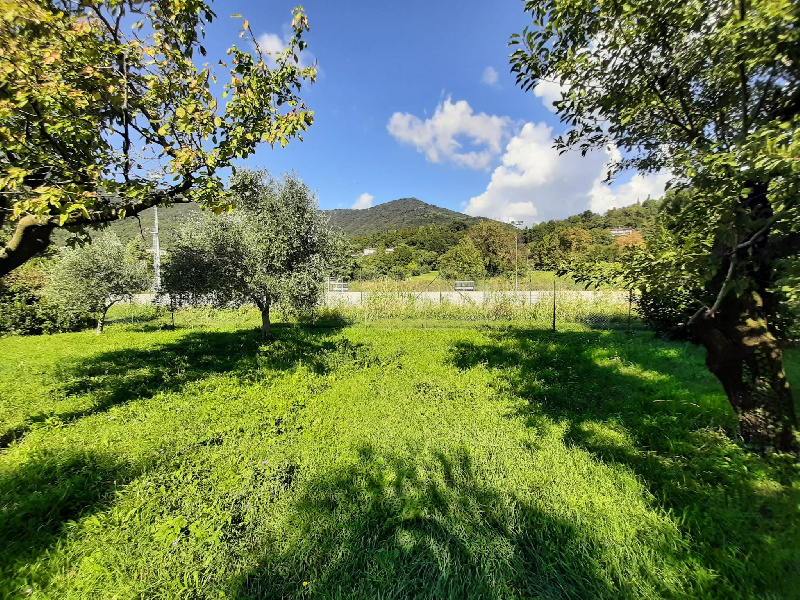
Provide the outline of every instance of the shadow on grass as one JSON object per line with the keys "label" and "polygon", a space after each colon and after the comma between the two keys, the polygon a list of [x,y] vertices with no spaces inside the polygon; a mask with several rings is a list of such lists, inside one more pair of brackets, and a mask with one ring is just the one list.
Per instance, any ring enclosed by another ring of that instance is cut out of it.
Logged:
{"label": "shadow on grass", "polygon": [[292,503],[287,529],[293,533],[279,551],[266,554],[258,567],[234,584],[237,599],[314,597],[331,598],[486,598],[589,598],[612,597],[613,584],[600,572],[595,556],[600,552],[591,539],[579,535],[571,524],[542,513],[522,500],[490,488],[474,466],[466,449],[424,455],[419,449],[407,448],[400,454],[376,455],[369,447],[360,449],[359,462],[328,471],[324,476],[301,483]]}
{"label": "shadow on grass", "polygon": [[301,364],[318,374],[326,373],[336,361],[344,356],[355,358],[365,353],[363,349],[345,339],[335,339],[338,328],[317,329],[275,325],[276,340],[263,344],[259,330],[221,331],[186,330],[176,341],[146,347],[126,348],[99,353],[62,367],[54,374],[57,379],[64,382],[60,388],[68,395],[89,395],[92,401],[87,409],[62,413],[29,415],[24,423],[0,432],[0,449],[20,439],[38,423],[53,419],[67,423],[133,400],[149,398],[160,392],[177,391],[187,384],[220,373],[232,373],[243,379],[257,379],[270,372],[290,370]]}
{"label": "shadow on grass", "polygon": [[[217,373],[232,373],[241,378],[257,378],[276,371],[290,370],[301,364],[320,374],[336,367],[336,361],[368,359],[367,349],[342,338],[334,338],[335,330],[320,331],[278,326],[278,340],[262,346],[259,331],[217,332],[193,331],[172,342],[145,348],[131,348],[100,353],[71,366],[60,373],[69,394],[92,394],[96,399],[91,408],[57,416],[66,423],[107,409],[117,404],[151,397],[160,391],[174,391],[189,383]],[[36,452],[20,464],[0,470],[0,596],[27,581],[25,569],[35,564],[46,549],[63,537],[68,523],[88,514],[101,511],[104,504],[112,499],[117,486],[122,486],[141,474],[142,467],[111,456],[102,456],[77,449],[73,452],[51,454]],[[34,416],[30,422],[42,420]]]}
{"label": "shadow on grass", "polygon": [[5,470],[0,477],[0,568],[0,594],[22,594],[28,583],[42,573],[35,573],[37,562],[43,552],[63,535],[70,522],[99,509],[103,503],[112,499],[116,488],[130,481],[135,475],[133,466],[110,457],[77,450],[56,455],[37,455],[13,469]]}
{"label": "shadow on grass", "polygon": [[695,590],[718,597],[747,597],[767,591],[789,598],[800,585],[800,520],[796,517],[800,498],[800,464],[794,456],[761,456],[743,448],[735,439],[736,418],[716,380],[705,370],[702,351],[691,346],[658,341],[646,334],[633,336],[618,332],[557,333],[511,330],[492,334],[487,344],[459,343],[452,348],[451,363],[462,370],[480,366],[496,371],[516,395],[529,401],[519,413],[534,428],[543,416],[568,425],[565,440],[594,454],[601,461],[620,464],[633,471],[652,494],[657,505],[671,515],[691,544],[693,559],[716,572],[718,577]]}

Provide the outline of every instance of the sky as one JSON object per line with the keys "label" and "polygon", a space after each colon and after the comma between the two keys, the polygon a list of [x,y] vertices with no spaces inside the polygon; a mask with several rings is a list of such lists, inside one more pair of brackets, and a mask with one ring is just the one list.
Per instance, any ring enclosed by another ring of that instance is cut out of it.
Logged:
{"label": "sky", "polygon": [[[623,173],[611,187],[602,183],[610,150],[601,150],[582,157],[578,151],[559,155],[552,147],[553,138],[564,131],[551,105],[560,92],[556,84],[543,84],[527,94],[516,86],[509,65],[509,37],[530,23],[521,0],[478,1],[470,0],[406,0],[399,2],[309,0],[303,4],[311,27],[305,38],[309,45],[301,60],[309,64],[316,61],[319,72],[316,83],[300,91],[305,104],[315,112],[314,123],[304,136],[281,149],[264,145],[244,164],[278,174],[293,170],[317,193],[320,209],[365,208],[407,196],[467,214],[507,221],[518,218],[527,225],[591,210],[597,212],[662,195],[667,175]],[[230,44],[247,45],[237,37],[242,19],[230,15],[242,14],[265,48],[278,47],[288,39],[289,25],[296,2],[244,0],[218,1],[212,5],[219,18],[208,30],[209,57],[222,57]]]}

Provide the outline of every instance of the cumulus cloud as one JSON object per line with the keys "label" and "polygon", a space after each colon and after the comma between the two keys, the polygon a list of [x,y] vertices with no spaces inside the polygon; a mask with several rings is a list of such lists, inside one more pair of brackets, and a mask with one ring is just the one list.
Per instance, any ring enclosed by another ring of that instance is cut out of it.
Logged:
{"label": "cumulus cloud", "polygon": [[493,67],[489,66],[484,70],[482,78],[482,82],[486,84],[491,86],[496,84],[498,80],[498,73]]}
{"label": "cumulus cloud", "polygon": [[603,183],[602,177],[598,177],[589,193],[590,199],[590,209],[594,212],[603,213],[609,209],[627,206],[645,200],[649,197],[656,198],[663,196],[666,185],[672,177],[671,173],[663,170],[657,173],[645,174],[635,174],[631,177],[630,181],[615,188]]}
{"label": "cumulus cloud", "polygon": [[561,99],[563,93],[569,90],[570,85],[566,84],[563,85],[557,82],[541,80],[535,87],[533,91],[535,96],[542,99],[542,103],[551,112],[556,113],[556,109],[553,105],[553,103]]}
{"label": "cumulus cloud", "polygon": [[354,209],[365,209],[371,207],[374,196],[368,193],[362,193],[359,197],[350,208]]}
{"label": "cumulus cloud", "polygon": [[502,159],[502,164],[495,169],[485,192],[471,199],[464,212],[474,216],[485,216],[504,221],[511,219],[522,220],[526,226],[538,221],[564,217],[585,210],[589,202],[588,193],[597,175],[607,162],[603,152],[590,152],[584,158],[578,153],[567,153],[560,155],[552,146],[553,141],[552,128],[543,123],[527,123],[520,132],[509,141]]}
{"label": "cumulus cloud", "polygon": [[601,213],[612,207],[630,205],[649,196],[657,197],[663,194],[664,186],[670,178],[668,172],[645,176],[635,175],[627,182],[616,186],[602,184],[608,162],[619,156],[617,148],[588,152],[584,157],[578,152],[558,153],[553,147],[553,129],[544,123],[527,123],[520,132],[509,140],[501,160],[502,164],[495,169],[486,190],[478,196],[471,198],[464,211],[468,215],[488,217],[503,221],[521,220],[528,226],[535,222],[566,217],[588,209]]}
{"label": "cumulus cloud", "polygon": [[[258,45],[264,54],[265,61],[271,67],[275,65],[277,58],[287,47],[291,38],[291,30],[288,26],[284,28],[283,34],[271,33],[264,33],[257,38]],[[310,66],[315,60],[314,56],[306,49],[298,53],[299,60],[298,65],[301,69]]]}
{"label": "cumulus cloud", "polygon": [[[457,165],[474,169],[487,169],[491,161],[502,152],[502,144],[511,134],[514,123],[510,118],[483,113],[475,114],[467,102],[462,100],[454,103],[449,96],[438,105],[433,116],[423,121],[415,115],[397,112],[392,115],[387,126],[388,132],[400,142],[411,144],[431,162],[436,163],[449,161]],[[471,150],[464,148],[464,142],[475,149]]]}

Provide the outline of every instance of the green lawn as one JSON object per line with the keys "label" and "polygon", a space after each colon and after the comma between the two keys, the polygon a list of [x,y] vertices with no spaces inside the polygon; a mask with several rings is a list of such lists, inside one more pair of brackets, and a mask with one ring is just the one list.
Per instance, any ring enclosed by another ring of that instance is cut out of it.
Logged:
{"label": "green lawn", "polygon": [[[112,324],[101,338],[89,333],[0,340],[0,597],[19,598],[731,598],[796,598],[800,583],[800,467],[797,457],[751,454],[729,438],[736,419],[696,347],[654,340],[650,334],[580,330],[558,333],[517,329],[416,329],[392,324],[316,329],[277,325],[278,341],[261,346],[252,312],[240,312],[179,321],[176,330],[161,330],[159,320]],[[788,355],[790,379],[800,386],[800,355]]]}

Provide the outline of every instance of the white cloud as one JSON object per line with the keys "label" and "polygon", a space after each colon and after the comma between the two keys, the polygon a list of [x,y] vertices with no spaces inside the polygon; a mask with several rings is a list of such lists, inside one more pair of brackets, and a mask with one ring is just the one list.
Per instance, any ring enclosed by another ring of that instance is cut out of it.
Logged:
{"label": "white cloud", "polygon": [[484,70],[482,78],[482,82],[486,84],[491,86],[496,84],[498,80],[498,73],[493,67],[489,66]]}
{"label": "white cloud", "polygon": [[603,213],[609,209],[627,206],[645,200],[649,197],[656,198],[663,196],[666,184],[672,177],[671,173],[664,171],[642,175],[637,173],[632,176],[629,182],[614,188],[602,182],[603,177],[598,177],[589,193],[591,199],[590,208],[593,212]]}
{"label": "white cloud", "polygon": [[601,213],[614,206],[628,205],[647,198],[661,196],[669,175],[661,173],[653,176],[634,175],[627,183],[614,187],[603,184],[608,162],[620,153],[615,147],[604,151],[592,151],[583,156],[578,152],[559,153],[553,147],[553,128],[543,123],[527,123],[520,132],[509,141],[502,157],[502,164],[493,171],[490,183],[482,194],[471,199],[463,212],[475,216],[484,216],[503,221],[514,219],[522,220],[526,225],[545,220],[564,218],[589,209]]}
{"label": "white cloud", "polygon": [[[277,57],[286,49],[291,39],[291,30],[288,26],[284,28],[283,35],[275,33],[264,33],[257,38],[258,44],[264,56],[265,61],[272,67],[276,64]],[[310,66],[315,61],[315,57],[307,50],[303,50],[297,54],[299,60],[298,65],[301,69]]]}
{"label": "white cloud", "polygon": [[533,90],[535,96],[542,99],[543,104],[550,112],[557,113],[553,103],[561,99],[563,93],[568,91],[570,86],[567,82],[564,85],[551,81],[540,80]]}
{"label": "white cloud", "polygon": [[[475,114],[467,102],[462,100],[453,103],[449,96],[437,106],[434,115],[424,121],[412,114],[395,112],[387,125],[388,132],[399,141],[414,145],[419,152],[424,154],[427,160],[434,163],[449,161],[457,165],[475,169],[486,169],[491,161],[501,153],[503,143],[511,133],[513,122],[509,117],[502,117],[485,113]],[[469,145],[478,149],[465,151],[462,142],[457,141],[459,136],[467,138]]]}
{"label": "white cloud", "polygon": [[368,193],[362,193],[359,197],[350,208],[355,209],[364,209],[372,207],[372,201],[374,198],[374,196]]}

